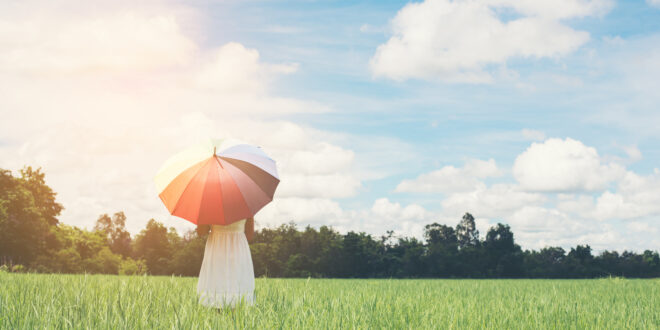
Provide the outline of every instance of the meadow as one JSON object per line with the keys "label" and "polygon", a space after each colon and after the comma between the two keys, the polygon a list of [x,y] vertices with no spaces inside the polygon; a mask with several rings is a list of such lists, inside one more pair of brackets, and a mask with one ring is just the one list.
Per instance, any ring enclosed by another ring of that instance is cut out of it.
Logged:
{"label": "meadow", "polygon": [[595,328],[606,329],[621,328],[660,329],[660,279],[647,280],[614,278],[587,280],[481,280],[285,279],[257,279],[257,304],[252,307],[240,306],[233,310],[217,310],[204,308],[197,304],[195,289],[197,278],[187,277],[33,274],[0,273],[0,329],[62,328],[129,329],[138,328],[345,328],[524,328],[530,329],[551,328],[572,329]]}

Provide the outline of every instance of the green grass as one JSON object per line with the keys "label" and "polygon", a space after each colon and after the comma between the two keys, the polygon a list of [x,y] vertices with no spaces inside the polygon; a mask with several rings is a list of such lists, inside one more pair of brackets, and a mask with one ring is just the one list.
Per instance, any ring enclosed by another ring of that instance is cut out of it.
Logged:
{"label": "green grass", "polygon": [[619,328],[660,329],[660,279],[645,280],[609,279],[587,280],[389,280],[257,279],[257,305],[218,312],[198,305],[195,291],[197,278],[124,276],[21,274],[0,273],[0,329],[60,328],[123,329],[146,328],[331,328],[477,328],[528,329],[551,328],[558,329],[587,328],[610,329]]}

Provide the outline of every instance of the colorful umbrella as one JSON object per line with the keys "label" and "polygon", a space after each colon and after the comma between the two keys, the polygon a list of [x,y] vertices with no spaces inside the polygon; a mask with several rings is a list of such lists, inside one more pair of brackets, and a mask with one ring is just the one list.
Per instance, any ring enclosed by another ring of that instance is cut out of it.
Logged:
{"label": "colorful umbrella", "polygon": [[227,225],[242,219],[253,217],[258,211],[272,200],[276,188],[280,181],[274,161],[258,147],[231,140],[212,140],[175,155],[166,162],[156,176],[155,180],[159,196],[171,214],[182,218],[197,224],[214,224]]}

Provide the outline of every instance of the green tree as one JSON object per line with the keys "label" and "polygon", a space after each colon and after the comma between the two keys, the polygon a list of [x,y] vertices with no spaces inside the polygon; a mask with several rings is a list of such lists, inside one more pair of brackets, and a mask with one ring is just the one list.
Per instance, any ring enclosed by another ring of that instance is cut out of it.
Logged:
{"label": "green tree", "polygon": [[170,260],[175,250],[172,246],[177,243],[175,238],[176,232],[169,231],[162,223],[150,218],[146,226],[136,237],[134,245],[134,255],[136,259],[144,259],[150,274],[157,275],[171,274],[171,264]]}
{"label": "green tree", "polygon": [[106,214],[101,215],[97,220],[94,229],[103,233],[105,236],[109,246],[112,252],[127,257],[132,254],[131,245],[132,240],[130,234],[125,228],[126,218],[123,212],[117,212],[111,217]]}
{"label": "green tree", "polygon": [[290,257],[300,251],[300,233],[296,228],[295,223],[291,222],[280,226],[274,229],[265,228],[257,232],[251,248],[256,274],[272,277],[282,277],[287,273],[286,264]]}
{"label": "green tree", "polygon": [[377,276],[382,270],[382,260],[381,248],[375,240],[369,235],[363,232],[358,233],[350,231],[343,236],[342,253],[342,262],[339,270],[342,277],[356,277],[361,278]]}
{"label": "green tree", "polygon": [[592,254],[590,245],[578,245],[574,248],[571,248],[567,256],[566,260],[567,270],[570,277],[586,278],[595,276],[596,270],[594,267],[594,257]]}
{"label": "green tree", "polygon": [[193,230],[184,234],[184,235],[179,244],[179,248],[176,249],[172,258],[172,270],[174,274],[185,276],[198,276],[201,265],[203,260],[203,256],[205,248],[206,238],[204,237],[199,237],[196,232]]}
{"label": "green tree", "polygon": [[315,260],[316,271],[318,275],[327,277],[334,276],[338,276],[338,270],[336,266],[341,262],[342,254],[343,236],[329,226],[321,226],[318,231],[318,234],[316,238],[317,245],[321,247],[318,256],[318,260]]}
{"label": "green tree", "polygon": [[122,260],[121,256],[112,252],[108,247],[104,247],[97,252],[95,256],[84,261],[83,263],[88,271],[93,273],[112,274],[118,274],[119,266],[121,264]]}
{"label": "green tree", "polygon": [[59,223],[57,218],[63,209],[62,205],[56,202],[56,194],[45,182],[45,173],[41,172],[41,168],[34,170],[30,165],[20,170],[20,177],[19,179],[25,188],[30,191],[33,197],[35,206],[41,214],[50,225],[55,225]]}
{"label": "green tree", "polygon": [[52,239],[52,230],[57,222],[56,216],[62,211],[61,205],[55,202],[55,193],[45,184],[44,175],[39,169],[35,171],[30,167],[21,170],[21,176],[17,178],[13,176],[11,171],[0,169],[0,262],[30,264],[38,256],[45,253],[49,243]]}
{"label": "green tree", "polygon": [[400,258],[400,268],[397,274],[398,277],[414,278],[426,276],[427,272],[426,264],[424,258],[426,250],[422,242],[415,238],[404,238],[400,238],[394,251],[399,250]]}
{"label": "green tree", "polygon": [[301,253],[299,253],[289,256],[287,261],[284,276],[287,277],[310,277],[316,274],[312,271],[314,267],[312,260],[306,255]]}
{"label": "green tree", "polygon": [[644,270],[642,275],[639,276],[646,277],[660,277],[660,255],[657,251],[645,250],[643,253],[642,259],[644,263]]}
{"label": "green tree", "polygon": [[490,275],[498,277],[519,277],[523,275],[523,255],[520,247],[514,241],[514,236],[508,225],[499,223],[495,226],[490,228],[488,232],[484,243],[488,256],[490,269],[488,270]]}
{"label": "green tree", "polygon": [[[83,273],[82,260],[80,255],[74,247],[70,247],[65,249],[60,250],[54,253],[54,256],[50,257],[51,264],[49,266],[49,272],[54,271],[60,273]],[[41,263],[42,266],[46,263]]]}
{"label": "green tree", "polygon": [[146,264],[144,260],[135,260],[131,258],[126,258],[121,261],[119,266],[118,275],[142,275],[147,273],[148,271]]}
{"label": "green tree", "polygon": [[564,264],[566,253],[564,249],[560,247],[546,247],[538,251],[525,251],[524,256],[524,268],[527,277],[542,278],[559,278],[565,275]]}
{"label": "green tree", "polygon": [[32,262],[31,267],[36,270],[42,272],[79,273],[79,272],[94,273],[117,274],[121,256],[112,252],[107,245],[105,238],[101,232],[97,231],[92,232],[71,226],[60,224],[52,230],[55,236],[53,248],[40,255]]}
{"label": "green tree", "polygon": [[459,248],[464,248],[468,246],[475,246],[479,244],[479,233],[476,227],[475,223],[474,218],[470,213],[466,213],[456,227],[456,234],[458,242]]}
{"label": "green tree", "polygon": [[456,257],[458,252],[458,242],[457,237],[453,228],[442,224],[434,223],[429,225],[425,226],[424,236],[426,240],[428,250],[427,261],[429,275],[437,277],[447,277],[453,274],[455,270]]}

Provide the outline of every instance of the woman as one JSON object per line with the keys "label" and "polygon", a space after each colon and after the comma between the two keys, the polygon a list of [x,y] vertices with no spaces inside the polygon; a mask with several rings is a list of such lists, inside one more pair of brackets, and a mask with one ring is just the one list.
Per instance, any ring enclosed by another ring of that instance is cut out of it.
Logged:
{"label": "woman", "polygon": [[206,306],[218,308],[229,307],[234,307],[241,302],[251,306],[254,302],[254,273],[251,255],[248,243],[254,237],[254,218],[249,218],[227,225],[198,225],[197,231],[200,236],[206,235],[210,231],[207,241],[197,287],[197,291],[200,297],[200,303]]}

